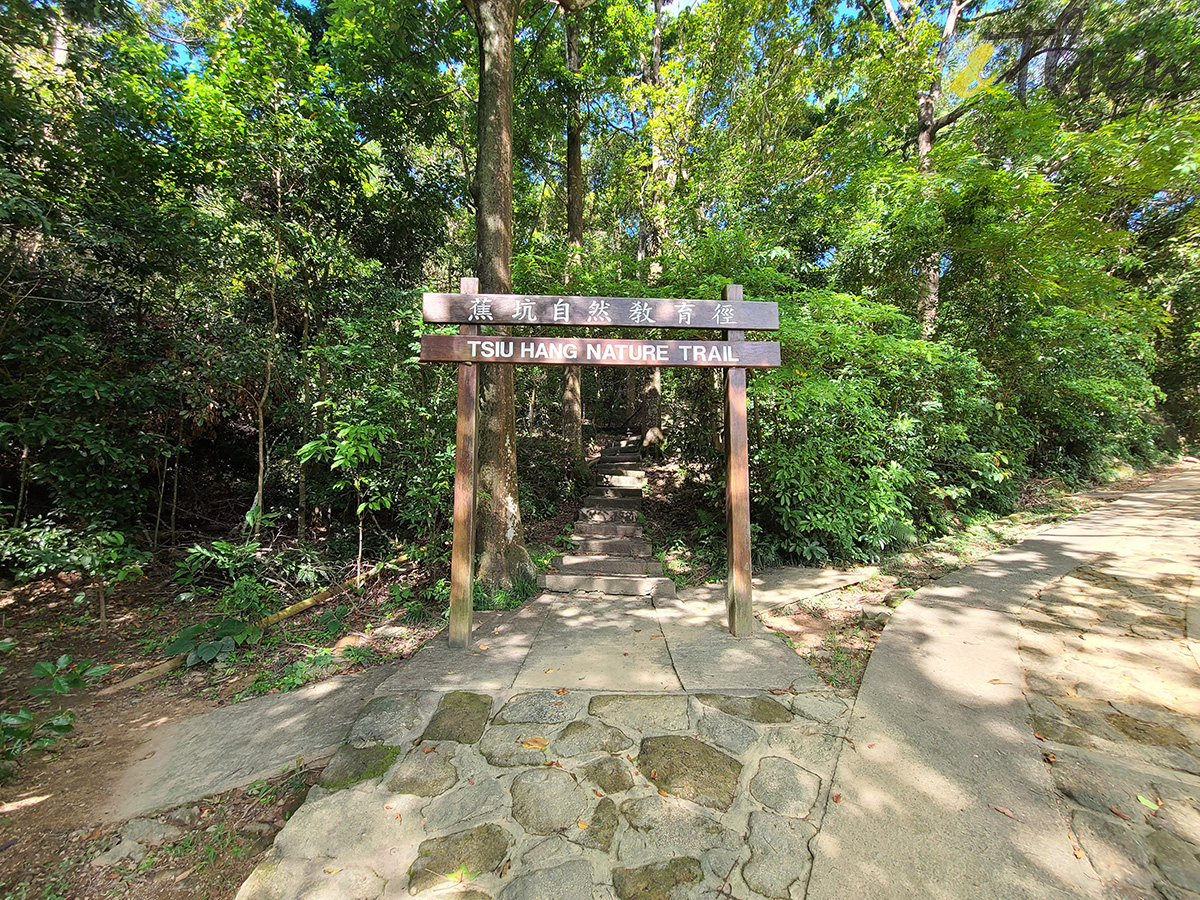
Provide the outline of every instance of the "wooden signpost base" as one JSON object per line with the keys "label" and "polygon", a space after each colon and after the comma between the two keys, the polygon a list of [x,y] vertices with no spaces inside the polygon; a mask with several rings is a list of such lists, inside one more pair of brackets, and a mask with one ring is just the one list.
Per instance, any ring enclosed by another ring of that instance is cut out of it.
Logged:
{"label": "wooden signpost base", "polygon": [[[459,363],[458,371],[457,422],[449,630],[449,645],[455,648],[470,647],[473,627],[473,589],[475,564],[476,488],[478,382],[478,365],[471,363]],[[465,294],[478,291],[478,278],[462,278],[460,290]],[[478,325],[461,325],[461,335],[479,335]]]}
{"label": "wooden signpost base", "polygon": [[[750,532],[747,412],[747,369],[733,366],[726,371],[726,435],[727,571],[727,609],[728,629],[736,638],[752,634],[753,624],[751,569],[751,536]],[[723,300],[740,302],[743,298],[741,285],[730,285],[723,290]],[[726,331],[726,340],[730,342],[744,342],[744,331]]]}

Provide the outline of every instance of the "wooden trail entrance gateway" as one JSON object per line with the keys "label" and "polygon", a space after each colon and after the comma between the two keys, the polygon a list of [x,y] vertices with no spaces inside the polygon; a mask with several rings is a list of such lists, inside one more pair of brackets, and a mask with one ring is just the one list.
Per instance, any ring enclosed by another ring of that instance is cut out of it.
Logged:
{"label": "wooden trail entrance gateway", "polygon": [[[423,294],[423,319],[425,323],[460,324],[459,335],[433,334],[421,336],[421,361],[459,362],[449,643],[452,647],[469,648],[472,633],[475,550],[477,364],[688,366],[719,367],[726,369],[727,540],[728,547],[727,606],[729,632],[738,637],[752,633],[752,605],[746,381],[746,368],[780,366],[780,345],[776,342],[746,342],[746,330],[776,330],[779,326],[777,303],[744,301],[741,285],[727,285],[720,301],[671,299],[479,294],[477,278],[463,278],[459,294]],[[710,329],[724,331],[725,341],[556,338],[480,334],[480,327],[495,325]]]}

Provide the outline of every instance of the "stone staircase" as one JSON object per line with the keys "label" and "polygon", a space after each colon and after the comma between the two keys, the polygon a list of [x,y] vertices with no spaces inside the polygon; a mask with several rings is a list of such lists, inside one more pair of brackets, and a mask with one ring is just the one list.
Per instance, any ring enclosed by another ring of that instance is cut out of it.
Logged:
{"label": "stone staircase", "polygon": [[575,545],[574,552],[555,557],[550,564],[554,570],[539,579],[539,585],[548,591],[566,593],[578,591],[631,596],[675,597],[675,587],[672,579],[662,577],[662,563],[653,557],[651,545],[644,539],[640,514],[645,475],[640,456],[640,441],[631,438],[603,450],[592,467],[595,478],[595,487],[583,506],[571,537]]}

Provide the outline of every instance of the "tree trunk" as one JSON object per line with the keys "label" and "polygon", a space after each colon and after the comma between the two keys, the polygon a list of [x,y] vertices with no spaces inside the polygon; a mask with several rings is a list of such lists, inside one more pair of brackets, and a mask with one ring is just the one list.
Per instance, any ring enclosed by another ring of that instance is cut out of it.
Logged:
{"label": "tree trunk", "polygon": [[[651,154],[647,208],[648,225],[644,245],[644,253],[649,262],[648,269],[648,280],[651,285],[661,278],[662,266],[659,258],[666,236],[667,229],[664,204],[665,163],[656,130],[651,129]],[[644,75],[647,84],[655,88],[660,87],[661,79],[663,6],[665,0],[654,0],[654,17],[652,37],[652,49],[648,70]]]}
{"label": "tree trunk", "polygon": [[643,390],[644,412],[643,436],[642,445],[645,450],[657,451],[663,442],[661,407],[661,369],[656,367],[649,370],[648,376]]}
{"label": "tree trunk", "polygon": [[[935,250],[926,257],[921,266],[917,311],[923,338],[930,339],[936,328],[938,315],[941,256],[940,251]],[[927,176],[931,171],[931,153],[934,141],[935,103],[940,90],[931,87],[929,91],[920,93],[918,113],[918,158],[920,171]]]}
{"label": "tree trunk", "polygon": [[[567,198],[567,231],[570,254],[567,282],[572,284],[581,263],[583,236],[583,192],[584,186],[582,166],[582,122],[579,93],[576,81],[572,77],[567,94],[567,174],[566,178]],[[581,70],[579,47],[579,24],[575,14],[567,11],[564,21],[567,69],[574,76],[578,76]]]}
{"label": "tree trunk", "polygon": [[563,437],[572,455],[577,458],[583,457],[582,430],[582,368],[578,366],[564,366],[563,418]]}
{"label": "tree trunk", "polygon": [[[476,254],[481,293],[511,293],[512,217],[512,111],[513,79],[512,64],[516,20],[522,0],[465,0],[476,28],[480,60],[476,181]],[[518,496],[514,394],[512,367],[500,365],[480,365],[480,421],[477,486],[480,499],[476,535],[480,551],[479,578],[490,585],[507,586],[536,574],[525,545]],[[511,328],[497,328],[498,334],[511,334]]]}
{"label": "tree trunk", "polygon": [[[582,120],[580,109],[578,86],[573,78],[568,87],[566,124],[567,144],[567,169],[566,182],[567,204],[567,230],[569,251],[566,279],[569,286],[576,282],[582,261],[583,221]],[[581,366],[566,366],[564,372],[563,417],[563,438],[572,457],[583,458],[582,429]],[[569,72],[577,76],[581,69],[579,49],[579,25],[576,13],[564,7],[564,24],[566,51],[566,64]]]}
{"label": "tree trunk", "polygon": [[[941,73],[947,60],[961,11],[973,0],[951,0],[929,87],[918,94],[918,161],[921,174],[929,174],[932,170],[931,154],[936,136],[936,104],[940,98],[942,86]],[[930,339],[935,332],[939,314],[939,300],[941,252],[940,247],[930,252],[923,261],[919,288],[917,310],[923,337]],[[895,25],[900,24],[889,1],[887,7]]]}

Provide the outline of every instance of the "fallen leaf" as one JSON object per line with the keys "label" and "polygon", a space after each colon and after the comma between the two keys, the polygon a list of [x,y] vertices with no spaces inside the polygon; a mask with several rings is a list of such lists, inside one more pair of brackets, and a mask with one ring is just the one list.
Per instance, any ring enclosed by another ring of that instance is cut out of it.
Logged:
{"label": "fallen leaf", "polygon": [[630,653],[626,652],[622,654],[624,655],[622,656],[628,657]]}
{"label": "fallen leaf", "polygon": [[989,804],[989,808],[998,812],[1012,819],[1016,820],[1017,818],[1013,812],[1007,808],[998,806],[993,804]]}
{"label": "fallen leaf", "polygon": [[1120,818],[1126,821],[1132,821],[1131,817],[1125,814],[1113,806],[1110,806],[1110,810]]}
{"label": "fallen leaf", "polygon": [[335,874],[343,870],[339,867],[328,867],[324,868],[324,874],[331,875]]}
{"label": "fallen leaf", "polygon": [[872,749],[876,746],[875,743],[871,743],[867,745],[868,749]]}
{"label": "fallen leaf", "polygon": [[634,767],[633,774],[634,776],[638,776],[640,773],[638,769]]}
{"label": "fallen leaf", "polygon": [[549,674],[551,673],[555,670],[552,668],[550,668],[544,671],[546,672],[544,673]]}
{"label": "fallen leaf", "polygon": [[838,803],[842,802],[842,795],[839,793],[834,793],[831,797],[834,803]]}
{"label": "fallen leaf", "polygon": [[472,880],[477,877],[480,873],[476,872],[470,872],[464,863],[457,869],[445,876],[450,882],[464,883]]}
{"label": "fallen leaf", "polygon": [[556,694],[559,695],[564,695],[568,693],[568,690],[565,688],[560,688],[556,690]]}
{"label": "fallen leaf", "polygon": [[195,867],[186,870],[182,872],[173,879],[173,883],[178,883],[182,881],[190,875],[195,869]]}
{"label": "fallen leaf", "polygon": [[490,646],[481,644],[477,648],[482,651],[486,651],[490,649]]}
{"label": "fallen leaf", "polygon": [[562,768],[560,760],[552,760],[548,761],[544,764],[548,767],[553,767]]}
{"label": "fallen leaf", "polygon": [[437,747],[422,747],[422,754],[427,754],[437,752]]}
{"label": "fallen leaf", "polygon": [[649,640],[653,640],[658,639],[663,637],[664,636],[660,634],[658,635],[652,635]]}
{"label": "fallen leaf", "polygon": [[498,873],[501,878],[505,877],[509,870],[511,866],[511,859],[506,859],[503,863]]}
{"label": "fallen leaf", "polygon": [[401,820],[402,822],[402,817],[401,813],[395,813],[394,818],[397,820]]}
{"label": "fallen leaf", "polygon": [[472,777],[468,779],[468,784],[472,786],[476,785],[475,784],[475,779]]}
{"label": "fallen leaf", "polygon": [[667,792],[663,789],[659,789],[658,792],[662,797],[667,797],[669,796]]}
{"label": "fallen leaf", "polygon": [[1149,799],[1140,794],[1136,795],[1138,801],[1143,805],[1157,812],[1157,810],[1161,808],[1161,802],[1156,802]]}
{"label": "fallen leaf", "polygon": [[541,750],[547,748],[549,743],[548,739],[541,736],[534,736],[523,739],[520,743],[523,748],[530,749]]}
{"label": "fallen leaf", "polygon": [[1073,847],[1073,852],[1076,859],[1082,859],[1086,856],[1084,852],[1079,846],[1075,845]]}
{"label": "fallen leaf", "polygon": [[1035,738],[1040,741],[1046,741],[1047,739],[1041,734],[1035,731],[1034,736]]}
{"label": "fallen leaf", "polygon": [[992,679],[987,683],[995,685],[1006,685],[1011,683],[1004,681],[1000,679]]}
{"label": "fallen leaf", "polygon": [[1044,761],[1048,763],[1053,763],[1058,759],[1054,753],[1046,752],[1043,756]]}
{"label": "fallen leaf", "polygon": [[593,793],[598,797],[603,798],[604,794],[599,790],[593,789]]}
{"label": "fallen leaf", "polygon": [[652,780],[656,779],[657,775],[656,769],[652,769],[649,776],[651,780]]}
{"label": "fallen leaf", "polygon": [[582,830],[587,830],[590,826],[584,821],[581,820],[577,822],[578,829]]}

